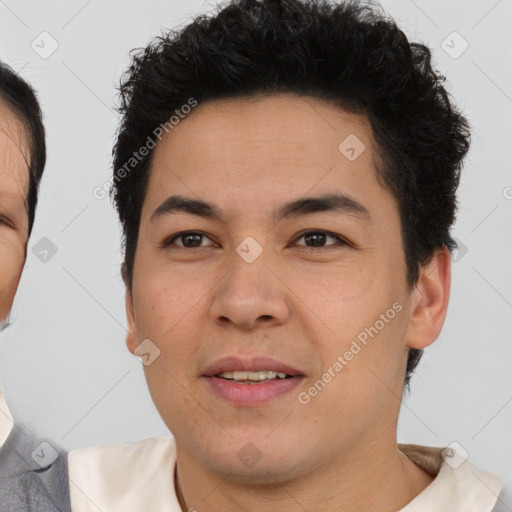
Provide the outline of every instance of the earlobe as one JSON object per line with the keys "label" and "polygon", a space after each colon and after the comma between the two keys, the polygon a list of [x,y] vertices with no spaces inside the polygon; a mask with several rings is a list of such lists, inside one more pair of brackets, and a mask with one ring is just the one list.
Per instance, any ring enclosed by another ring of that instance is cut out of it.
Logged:
{"label": "earlobe", "polygon": [[126,344],[129,351],[133,354],[136,348],[139,344],[136,326],[134,306],[132,293],[128,290],[126,290],[125,295],[125,302],[127,321],[127,329]]}
{"label": "earlobe", "polygon": [[451,281],[451,256],[448,248],[444,247],[435,251],[432,261],[420,269],[420,277],[412,293],[411,316],[406,342],[407,346],[418,349],[425,348],[435,341],[440,334],[447,312]]}

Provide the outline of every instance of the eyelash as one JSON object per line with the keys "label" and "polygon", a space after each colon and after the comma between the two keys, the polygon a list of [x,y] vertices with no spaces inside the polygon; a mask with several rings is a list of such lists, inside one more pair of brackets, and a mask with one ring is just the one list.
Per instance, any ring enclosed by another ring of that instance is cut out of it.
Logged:
{"label": "eyelash", "polygon": [[[198,235],[209,238],[206,234],[200,231],[183,231],[171,236],[163,242],[162,247],[167,249],[174,245],[173,249],[178,248],[182,250],[195,251],[203,249],[206,246],[192,247],[186,247],[173,244],[175,240],[186,235]],[[335,238],[341,246],[352,246],[349,242],[341,236],[329,231],[317,229],[318,230],[308,230],[301,233],[295,238],[295,242],[296,242],[308,234],[323,234]],[[335,246],[338,244],[329,244],[329,245],[318,247],[300,246],[302,250],[314,252],[327,249],[331,246]]]}
{"label": "eyelash", "polygon": [[4,224],[10,227],[14,228],[15,226],[13,222],[12,222],[7,218],[4,215],[0,214],[0,224]]}

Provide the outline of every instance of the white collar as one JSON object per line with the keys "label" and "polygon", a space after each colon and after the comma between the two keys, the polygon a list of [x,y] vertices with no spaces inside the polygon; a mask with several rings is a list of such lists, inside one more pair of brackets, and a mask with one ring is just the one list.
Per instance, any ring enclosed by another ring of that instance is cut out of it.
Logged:
{"label": "white collar", "polygon": [[[454,448],[439,448],[404,444],[399,446],[400,450],[420,467],[436,478],[430,485],[399,512],[430,512],[434,510],[446,510],[452,512],[491,512],[496,503],[503,484],[499,478],[491,473],[480,470],[473,465]],[[462,448],[458,449],[462,452]]]}
{"label": "white collar", "polygon": [[0,390],[0,448],[2,447],[10,433],[13,427],[13,418],[7,406],[3,393]]}
{"label": "white collar", "polygon": [[111,512],[154,511],[181,512],[181,508],[177,499],[174,487],[174,470],[176,459],[176,451],[174,438],[152,438],[135,444],[113,444],[101,445],[69,452],[68,461],[71,509],[75,512]]}
{"label": "white collar", "polygon": [[[176,448],[174,438],[153,438],[134,444],[118,444],[102,445],[69,452],[69,468],[71,503],[73,512],[95,512],[99,509],[105,512],[153,510],[164,510],[168,512],[181,512],[174,486],[174,469],[176,461]],[[466,460],[455,469],[458,453],[439,448],[400,444],[398,448],[414,462],[436,478],[430,485],[399,512],[428,512],[445,510],[451,512],[490,512],[495,504],[502,485],[501,480],[496,476],[478,469]]]}

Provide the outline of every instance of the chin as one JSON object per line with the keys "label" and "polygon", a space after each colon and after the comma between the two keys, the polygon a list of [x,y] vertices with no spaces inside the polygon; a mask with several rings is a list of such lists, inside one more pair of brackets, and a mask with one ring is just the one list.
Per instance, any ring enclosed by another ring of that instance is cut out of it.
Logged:
{"label": "chin", "polygon": [[267,437],[274,427],[259,432],[255,432],[250,435],[246,432],[242,435],[238,435],[228,428],[232,438],[227,434],[221,437],[217,436],[212,436],[208,438],[205,446],[204,442],[205,436],[200,439],[188,439],[186,449],[203,466],[221,475],[229,475],[229,480],[236,482],[265,485],[295,479],[309,472],[307,460],[313,466],[320,461],[315,460],[319,453],[307,453],[308,449],[300,438],[294,439],[283,431],[280,436],[275,432],[275,439]]}
{"label": "chin", "polygon": [[283,483],[296,479],[304,470],[304,464],[300,461],[296,459],[296,451],[293,458],[292,454],[280,453],[274,453],[271,455],[260,451],[260,455],[248,455],[252,450],[247,449],[241,461],[237,451],[219,457],[211,458],[210,455],[202,462],[220,475],[229,475],[229,481],[236,482],[241,484],[260,485],[274,485],[278,482]]}

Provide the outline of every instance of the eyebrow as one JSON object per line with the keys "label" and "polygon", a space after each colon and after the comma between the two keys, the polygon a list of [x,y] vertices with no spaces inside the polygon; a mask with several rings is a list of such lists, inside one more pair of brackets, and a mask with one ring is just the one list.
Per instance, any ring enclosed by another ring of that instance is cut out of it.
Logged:
{"label": "eyebrow", "polygon": [[[310,197],[302,197],[283,204],[274,211],[272,216],[275,224],[287,219],[319,212],[334,212],[354,216],[369,224],[371,223],[371,216],[367,208],[359,202],[347,195],[340,193],[328,193],[320,196]],[[154,221],[158,218],[176,213],[186,213],[226,223],[221,210],[215,205],[202,200],[193,199],[178,195],[173,195],[166,199],[153,213],[150,220]]]}
{"label": "eyebrow", "polygon": [[[20,199],[13,194],[0,191],[0,213],[4,218],[8,214],[5,212],[10,212],[12,216],[16,216],[18,214],[22,215],[23,213],[28,214],[28,209],[27,198]],[[8,204],[10,206],[5,206]]]}

